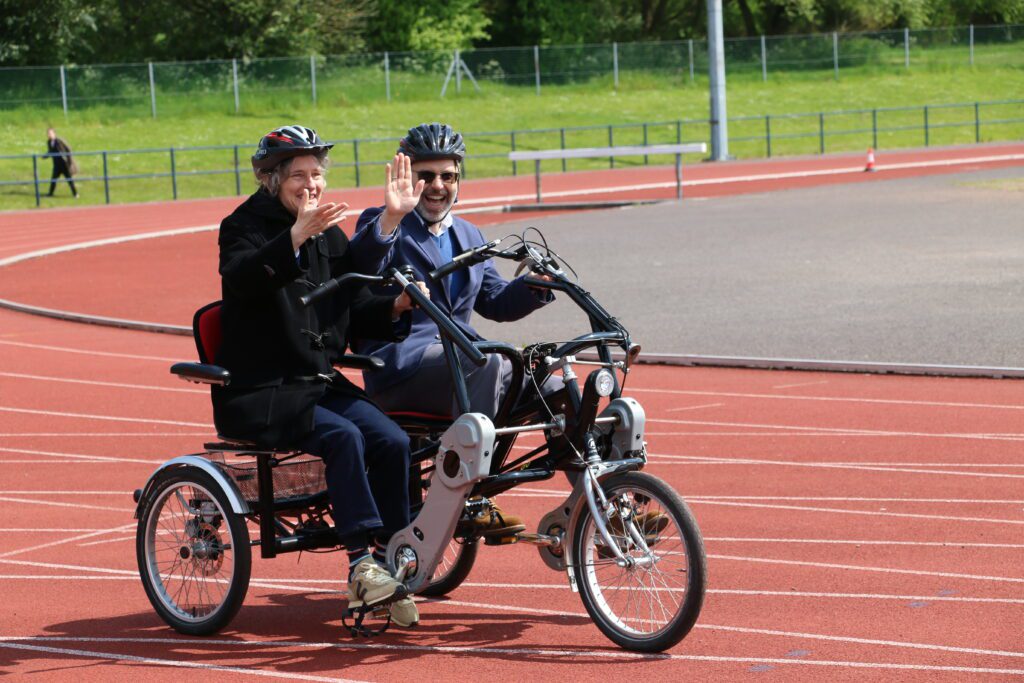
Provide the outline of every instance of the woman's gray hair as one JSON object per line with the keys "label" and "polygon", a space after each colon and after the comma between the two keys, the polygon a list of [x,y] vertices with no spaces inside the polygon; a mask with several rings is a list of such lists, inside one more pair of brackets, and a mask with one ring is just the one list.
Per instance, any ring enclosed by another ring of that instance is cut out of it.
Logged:
{"label": "woman's gray hair", "polygon": [[[256,172],[256,178],[260,188],[265,190],[272,196],[276,197],[279,192],[281,184],[289,172],[293,161],[297,157],[292,157],[285,160],[272,169],[265,171]],[[322,172],[326,172],[330,164],[327,150],[323,150],[313,154],[317,160],[319,166]]]}

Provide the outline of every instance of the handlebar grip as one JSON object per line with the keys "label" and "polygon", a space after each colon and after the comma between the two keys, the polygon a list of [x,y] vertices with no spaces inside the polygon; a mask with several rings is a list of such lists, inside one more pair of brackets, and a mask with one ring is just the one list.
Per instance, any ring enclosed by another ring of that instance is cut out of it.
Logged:
{"label": "handlebar grip", "polygon": [[462,261],[453,260],[433,270],[428,274],[431,279],[436,282],[459,269],[465,265]]}
{"label": "handlebar grip", "polygon": [[300,303],[305,308],[315,301],[337,290],[340,285],[338,280],[333,279],[321,285],[311,292],[300,297]]}

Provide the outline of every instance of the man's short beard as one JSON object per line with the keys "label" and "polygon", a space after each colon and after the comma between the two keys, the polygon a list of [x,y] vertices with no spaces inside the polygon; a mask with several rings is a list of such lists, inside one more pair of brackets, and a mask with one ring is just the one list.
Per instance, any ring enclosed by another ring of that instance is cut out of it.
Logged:
{"label": "man's short beard", "polygon": [[416,210],[417,214],[429,225],[440,223],[452,211],[456,198],[455,192],[449,195],[449,200],[445,207],[440,211],[436,213],[430,213],[423,205],[422,201],[417,205]]}

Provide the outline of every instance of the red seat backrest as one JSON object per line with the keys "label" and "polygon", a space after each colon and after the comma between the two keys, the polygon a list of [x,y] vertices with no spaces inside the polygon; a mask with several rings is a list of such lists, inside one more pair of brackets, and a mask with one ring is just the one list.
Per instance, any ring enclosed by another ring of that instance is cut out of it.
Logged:
{"label": "red seat backrest", "polygon": [[215,301],[197,310],[193,319],[193,333],[200,361],[205,364],[215,363],[217,352],[222,340],[221,315],[222,301]]}

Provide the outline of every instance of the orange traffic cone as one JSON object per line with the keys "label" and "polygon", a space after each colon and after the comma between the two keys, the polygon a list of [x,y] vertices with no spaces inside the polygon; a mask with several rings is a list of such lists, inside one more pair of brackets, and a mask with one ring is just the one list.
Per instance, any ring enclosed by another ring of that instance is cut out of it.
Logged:
{"label": "orange traffic cone", "polygon": [[868,148],[867,152],[867,156],[866,165],[864,169],[865,172],[874,172],[875,170],[874,165],[875,161],[874,152],[873,148]]}

